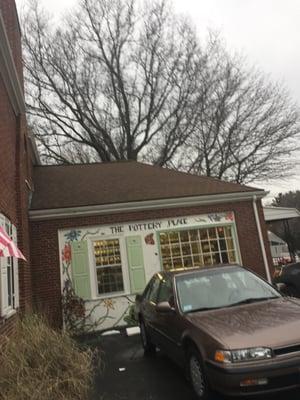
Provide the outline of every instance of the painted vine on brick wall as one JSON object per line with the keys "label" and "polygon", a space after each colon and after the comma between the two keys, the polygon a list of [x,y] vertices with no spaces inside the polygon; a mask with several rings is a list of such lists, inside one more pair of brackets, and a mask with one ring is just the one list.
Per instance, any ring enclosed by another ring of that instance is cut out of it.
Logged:
{"label": "painted vine on brick wall", "polygon": [[[66,241],[61,254],[64,280],[62,295],[62,305],[64,325],[65,329],[74,335],[80,335],[95,330],[99,330],[106,320],[109,319],[114,320],[112,326],[118,326],[122,320],[129,325],[134,325],[136,322],[134,318],[134,310],[133,312],[134,301],[127,296],[121,296],[128,301],[128,306],[124,312],[116,319],[110,315],[111,311],[115,309],[115,300],[107,298],[97,300],[91,309],[87,310],[86,304],[87,302],[77,295],[74,288],[71,277],[72,259],[71,242],[85,239],[87,235],[94,235],[100,232],[97,230],[92,232],[88,231],[81,237],[82,233],[80,230],[71,230],[64,235]],[[93,319],[96,309],[104,308],[104,313],[100,316]]]}

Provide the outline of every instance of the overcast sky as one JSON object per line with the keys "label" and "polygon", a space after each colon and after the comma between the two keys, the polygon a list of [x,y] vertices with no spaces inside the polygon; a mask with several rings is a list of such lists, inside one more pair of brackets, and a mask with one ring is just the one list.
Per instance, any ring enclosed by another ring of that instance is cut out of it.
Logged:
{"label": "overcast sky", "polygon": [[[273,79],[282,82],[286,85],[294,99],[300,104],[300,34],[299,30],[300,18],[300,0],[172,0],[177,10],[189,16],[197,27],[200,36],[204,36],[208,27],[217,30],[226,41],[227,45],[230,49],[239,51],[246,56],[250,64],[255,64]],[[294,177],[286,180],[274,183],[259,183],[258,186],[270,190],[272,195],[290,190],[300,189],[300,169],[299,166]],[[39,0],[55,15],[59,15],[65,10],[69,9],[75,4],[76,0]],[[20,9],[26,0],[16,0],[17,5]]]}

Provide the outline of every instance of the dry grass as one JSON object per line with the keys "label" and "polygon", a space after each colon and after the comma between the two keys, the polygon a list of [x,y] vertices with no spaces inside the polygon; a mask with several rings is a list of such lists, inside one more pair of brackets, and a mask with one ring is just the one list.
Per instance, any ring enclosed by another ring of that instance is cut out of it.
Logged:
{"label": "dry grass", "polygon": [[76,344],[67,334],[54,331],[40,318],[34,315],[20,321],[15,335],[11,338],[7,342],[0,350],[0,400],[84,400],[88,399],[93,377],[92,355],[91,351],[80,351]]}

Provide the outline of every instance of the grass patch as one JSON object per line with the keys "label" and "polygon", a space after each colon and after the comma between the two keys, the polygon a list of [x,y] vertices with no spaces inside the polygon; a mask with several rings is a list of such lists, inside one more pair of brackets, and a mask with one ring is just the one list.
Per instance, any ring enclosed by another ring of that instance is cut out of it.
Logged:
{"label": "grass patch", "polygon": [[85,400],[89,398],[94,376],[93,355],[92,351],[79,349],[75,341],[66,333],[53,331],[44,320],[34,314],[19,321],[15,335],[7,339],[5,344],[0,349],[0,400]]}

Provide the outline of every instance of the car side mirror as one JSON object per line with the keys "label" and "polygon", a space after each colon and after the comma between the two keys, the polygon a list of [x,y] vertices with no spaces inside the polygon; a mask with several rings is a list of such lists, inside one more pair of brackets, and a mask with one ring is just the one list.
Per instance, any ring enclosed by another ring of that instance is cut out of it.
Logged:
{"label": "car side mirror", "polygon": [[171,307],[170,303],[168,301],[164,301],[157,304],[156,307],[157,312],[162,313],[171,313],[175,311],[175,308],[173,307]]}
{"label": "car side mirror", "polygon": [[275,286],[276,288],[281,294],[286,295],[287,295],[288,291],[288,288],[286,284],[284,283],[275,283]]}
{"label": "car side mirror", "polygon": [[135,298],[136,303],[137,302],[141,302],[142,300],[142,294],[137,294]]}

